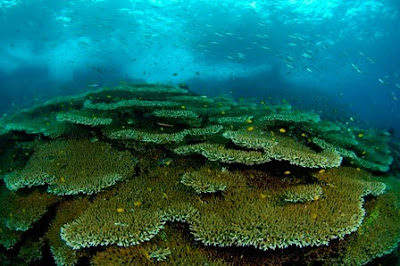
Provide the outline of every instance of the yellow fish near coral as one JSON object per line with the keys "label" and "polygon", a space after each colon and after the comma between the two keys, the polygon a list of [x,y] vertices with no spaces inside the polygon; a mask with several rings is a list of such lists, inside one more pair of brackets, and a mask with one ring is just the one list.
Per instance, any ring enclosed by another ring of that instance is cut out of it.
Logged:
{"label": "yellow fish near coral", "polygon": [[279,132],[284,133],[286,133],[286,129],[282,128],[281,129],[280,127]]}

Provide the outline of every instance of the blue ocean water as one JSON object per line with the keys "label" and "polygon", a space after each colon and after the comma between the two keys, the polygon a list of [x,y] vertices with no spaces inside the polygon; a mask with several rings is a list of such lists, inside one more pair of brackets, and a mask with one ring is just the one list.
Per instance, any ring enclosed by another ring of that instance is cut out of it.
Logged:
{"label": "blue ocean water", "polygon": [[112,1],[102,0],[57,1],[43,0],[2,0],[0,4],[1,25],[0,30],[0,112],[6,114],[14,110],[57,95],[69,94],[103,86],[116,84],[120,81],[138,81],[163,82],[176,84],[185,83],[193,90],[206,95],[226,95],[236,97],[254,97],[275,102],[285,100],[296,107],[316,110],[324,117],[336,119],[350,123],[400,131],[400,33],[399,2],[394,0],[348,1],[281,0],[277,1],[218,1],[116,0]]}

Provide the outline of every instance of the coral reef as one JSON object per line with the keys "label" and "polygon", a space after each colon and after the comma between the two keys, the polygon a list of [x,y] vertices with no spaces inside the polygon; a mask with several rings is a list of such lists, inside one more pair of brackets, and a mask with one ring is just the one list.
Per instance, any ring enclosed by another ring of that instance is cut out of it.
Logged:
{"label": "coral reef", "polygon": [[324,120],[317,113],[293,109],[290,104],[274,105],[246,100],[236,102],[229,98],[200,96],[180,87],[158,84],[122,84],[51,100],[0,119],[0,179],[3,184],[0,189],[0,245],[4,247],[0,252],[2,262],[15,265],[30,263],[73,265],[89,261],[93,265],[273,265],[300,263],[304,264],[363,265],[395,251],[400,241],[400,187],[398,161],[399,148],[388,133]]}

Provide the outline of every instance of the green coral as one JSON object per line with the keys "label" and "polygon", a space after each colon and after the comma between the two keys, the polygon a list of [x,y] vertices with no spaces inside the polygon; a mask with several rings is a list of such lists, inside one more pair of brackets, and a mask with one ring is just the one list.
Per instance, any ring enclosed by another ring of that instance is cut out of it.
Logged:
{"label": "green coral", "polygon": [[20,241],[21,237],[21,232],[18,232],[10,230],[4,223],[4,221],[1,221],[0,224],[0,245],[1,245],[6,249],[12,249],[16,243],[17,244]]}
{"label": "green coral", "polygon": [[[205,245],[221,246],[221,247],[234,245],[241,246],[253,246],[263,250],[289,247],[294,245],[299,247],[329,245],[330,241],[337,238],[342,239],[347,235],[357,230],[362,223],[365,212],[362,206],[363,199],[367,194],[365,188],[369,186],[369,177],[364,173],[360,173],[354,169],[331,169],[317,177],[328,184],[323,187],[324,197],[318,200],[306,203],[307,209],[302,205],[294,204],[282,206],[276,204],[276,193],[280,194],[282,192],[263,192],[254,189],[243,203],[240,199],[241,192],[231,193],[228,200],[209,203],[198,210],[200,214],[193,219],[190,227],[196,239],[202,241]],[[211,210],[218,210],[217,212]]]}
{"label": "green coral", "polygon": [[[394,146],[389,149],[390,134],[372,129],[367,130],[338,122],[321,121],[317,113],[295,110],[288,104],[268,105],[255,99],[242,99],[237,102],[227,97],[207,98],[175,86],[156,84],[122,84],[74,96],[64,97],[17,112],[1,119],[1,173],[8,188],[17,192],[1,190],[0,244],[7,248],[0,252],[2,259],[5,253],[19,263],[37,258],[35,263],[45,263],[36,256],[29,257],[27,250],[49,249],[57,265],[76,265],[82,259],[96,265],[149,265],[157,263],[161,265],[244,264],[258,265],[292,263],[297,260],[302,263],[363,264],[393,251],[399,243],[398,213],[400,206],[396,192],[400,189],[398,181],[392,178],[374,176],[380,172],[389,172],[397,164],[392,162],[397,152]],[[256,247],[250,254],[242,253],[242,247]],[[270,256],[265,257],[259,252],[278,248],[277,252],[269,251]],[[47,245],[42,246],[36,241],[44,236]],[[36,225],[43,230],[28,230]]]}
{"label": "green coral", "polygon": [[319,115],[314,113],[308,112],[293,111],[291,112],[283,112],[271,114],[264,116],[260,118],[260,121],[265,122],[268,124],[278,123],[280,122],[301,123],[316,123],[320,122],[320,118]]}
{"label": "green coral", "polygon": [[309,201],[318,200],[320,199],[323,193],[322,187],[319,185],[311,184],[307,184],[309,185],[297,185],[293,187],[288,188],[284,193],[284,201],[289,202],[305,202]]}
{"label": "green coral", "polygon": [[12,192],[7,196],[7,201],[3,203],[0,212],[4,218],[4,222],[7,227],[11,230],[16,231],[26,231],[33,226],[34,223],[36,222],[47,212],[48,208],[58,200],[55,196],[46,193],[42,193],[35,191],[30,194],[26,195],[18,195]]}
{"label": "green coral", "polygon": [[246,132],[242,131],[238,132],[228,131],[223,134],[224,137],[232,140],[236,145],[253,149],[259,149],[263,150],[269,159],[289,161],[291,164],[311,168],[326,168],[337,167],[341,164],[342,158],[336,151],[335,149],[326,149],[321,152],[317,153],[301,143],[289,137],[267,134],[261,134],[257,132]]}
{"label": "green coral", "polygon": [[8,188],[12,190],[17,190],[24,187],[30,187],[40,185],[49,184],[48,192],[58,195],[72,195],[80,193],[93,194],[98,192],[105,188],[113,185],[118,181],[125,179],[134,172],[135,160],[128,151],[121,152],[104,143],[92,143],[88,141],[54,141],[54,142],[42,145],[38,147],[37,151],[33,154],[24,168],[10,173],[5,176],[4,180]]}
{"label": "green coral", "polygon": [[89,205],[89,200],[84,198],[82,199],[78,199],[71,201],[64,201],[58,206],[56,215],[51,224],[50,228],[45,235],[45,237],[48,242],[50,246],[50,250],[52,254],[54,260],[57,265],[76,265],[80,256],[84,255],[81,252],[74,250],[65,244],[62,240],[60,236],[60,228],[65,224],[77,218],[86,210]]}
{"label": "green coral", "polygon": [[227,176],[230,174],[225,170],[224,172],[214,171],[208,168],[203,170],[185,173],[183,174],[180,182],[185,185],[193,188],[197,194],[204,193],[212,193],[220,191],[224,191],[227,187],[229,182]]}
{"label": "green coral", "polygon": [[146,142],[160,144],[173,143],[177,143],[182,142],[186,134],[185,132],[171,133],[160,133],[162,134],[154,133],[142,132],[130,129],[125,129],[123,130],[115,131],[109,134],[108,137],[112,139],[133,140],[137,140],[142,142]]}
{"label": "green coral", "polygon": [[[159,186],[160,180],[150,178],[137,182],[131,180],[103,193],[98,195],[94,201],[84,213],[78,218],[73,221],[68,223],[61,228],[61,237],[68,245],[74,249],[103,245],[115,245],[123,247],[138,245],[155,237],[164,226],[167,221],[186,221],[189,217],[195,213],[195,210],[185,203],[187,195],[174,190],[175,179],[177,178],[176,174],[164,176],[164,184],[168,187]],[[161,167],[158,171],[164,171]],[[152,174],[158,175],[156,171]],[[98,221],[104,221],[99,224]]]}
{"label": "green coral", "polygon": [[262,164],[270,161],[271,159],[267,155],[257,151],[244,151],[232,149],[226,149],[223,145],[208,143],[198,143],[200,144],[195,144],[183,146],[174,149],[174,152],[181,155],[186,155],[196,153],[202,155],[211,161],[217,161],[227,163],[239,163],[247,165]]}
{"label": "green coral", "polygon": [[18,253],[18,258],[26,263],[32,263],[36,261],[41,260],[43,256],[42,251],[43,248],[45,243],[43,239],[39,239],[37,240],[29,240],[26,244],[21,247]]}
{"label": "green coral", "polygon": [[61,113],[56,116],[57,121],[62,122],[70,122],[72,123],[85,125],[92,126],[100,126],[109,125],[113,122],[112,118],[97,117],[97,116],[93,114],[89,116],[80,112],[73,112],[72,111],[65,113]]}
{"label": "green coral", "polygon": [[179,102],[167,101],[154,101],[148,100],[132,99],[128,99],[130,100],[125,100],[108,103],[93,103],[89,100],[84,101],[84,108],[89,109],[96,109],[106,111],[121,109],[132,108],[148,108],[152,109],[161,107],[165,108],[170,107],[175,107],[179,106]]}
{"label": "green coral", "polygon": [[366,264],[375,258],[383,256],[390,253],[397,248],[400,241],[400,199],[398,195],[398,189],[400,189],[400,183],[396,178],[391,178],[387,180],[391,187],[386,195],[379,197],[375,200],[367,203],[367,208],[371,208],[370,213],[367,213],[365,220],[358,230],[356,235],[351,238],[349,243],[343,256],[342,262],[347,265],[362,265]]}

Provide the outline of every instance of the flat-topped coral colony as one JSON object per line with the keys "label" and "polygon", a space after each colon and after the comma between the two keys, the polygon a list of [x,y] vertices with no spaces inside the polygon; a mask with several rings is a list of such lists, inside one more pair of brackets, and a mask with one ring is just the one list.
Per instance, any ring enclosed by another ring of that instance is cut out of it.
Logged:
{"label": "flat-topped coral colony", "polygon": [[289,104],[273,105],[245,100],[238,102],[222,97],[211,98],[197,95],[181,87],[156,84],[123,84],[73,96],[57,98],[2,118],[0,122],[1,162],[0,244],[4,247],[0,252],[0,260],[5,263],[48,261],[46,249],[50,250],[56,265],[75,265],[81,260],[89,261],[94,265],[142,265],[154,263],[164,265],[257,265],[288,263],[292,262],[361,265],[395,250],[400,239],[400,184],[391,170],[390,134],[381,131],[360,129],[337,122],[322,121],[317,113],[292,109]]}

